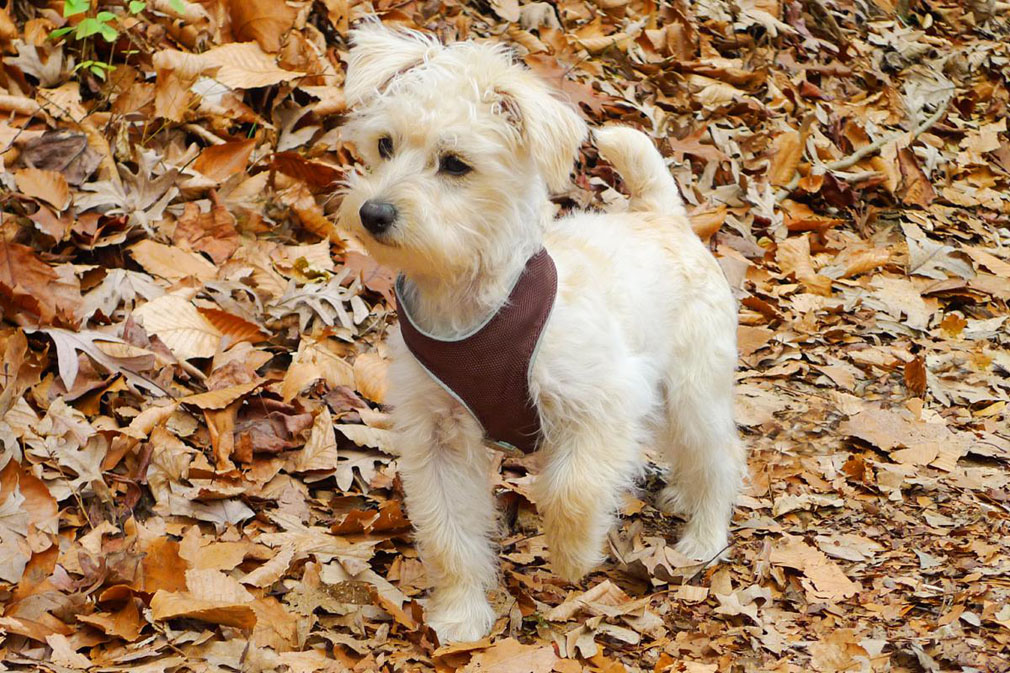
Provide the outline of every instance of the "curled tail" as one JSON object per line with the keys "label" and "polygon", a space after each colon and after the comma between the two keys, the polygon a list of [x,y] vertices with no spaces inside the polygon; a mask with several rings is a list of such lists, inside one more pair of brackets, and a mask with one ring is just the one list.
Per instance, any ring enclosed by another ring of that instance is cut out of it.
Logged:
{"label": "curled tail", "polygon": [[633,211],[644,211],[672,215],[686,215],[678,188],[661,155],[649,137],[645,133],[629,127],[613,125],[593,130],[599,154],[613,165],[626,184],[630,193],[629,209]]}

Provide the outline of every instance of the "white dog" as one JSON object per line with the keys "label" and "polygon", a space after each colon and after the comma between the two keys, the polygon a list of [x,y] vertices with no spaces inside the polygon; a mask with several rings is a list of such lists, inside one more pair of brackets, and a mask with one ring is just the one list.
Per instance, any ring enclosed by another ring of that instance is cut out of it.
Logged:
{"label": "white dog", "polygon": [[[368,165],[367,173],[353,177],[340,209],[341,223],[359,234],[376,260],[403,272],[402,299],[417,330],[448,341],[469,335],[502,307],[529,260],[545,247],[557,268],[557,295],[528,375],[528,391],[540,420],[539,448],[544,462],[534,491],[556,573],[575,582],[602,560],[608,527],[642,466],[641,446],[650,443],[663,452],[671,467],[669,483],[658,499],[663,508],[688,518],[677,549],[689,557],[710,562],[725,551],[732,508],[745,471],[745,459],[733,418],[733,385],[736,362],[736,305],[720,268],[689,225],[673,178],[647,135],[625,127],[610,127],[594,132],[599,153],[617,168],[631,193],[629,212],[621,214],[579,213],[555,221],[547,192],[564,188],[587,127],[574,110],[555,99],[543,83],[511,59],[505,47],[467,41],[444,46],[432,37],[369,23],[354,31],[344,95],[356,111],[345,129]],[[492,456],[481,423],[428,372],[394,333],[390,391],[408,510],[432,588],[427,617],[442,642],[475,640],[489,633],[495,617],[485,592],[496,585],[496,517],[489,473]]]}

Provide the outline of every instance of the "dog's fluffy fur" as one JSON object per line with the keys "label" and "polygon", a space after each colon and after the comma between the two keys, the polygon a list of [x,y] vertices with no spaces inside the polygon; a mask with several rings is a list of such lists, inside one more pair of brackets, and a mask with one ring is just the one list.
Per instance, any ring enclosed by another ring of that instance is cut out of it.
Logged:
{"label": "dog's fluffy fur", "polygon": [[[640,470],[642,445],[659,448],[671,466],[669,484],[658,498],[664,508],[688,518],[677,549],[693,559],[712,560],[725,550],[732,507],[746,467],[733,418],[736,306],[720,267],[689,226],[674,180],[647,135],[625,127],[596,130],[598,151],[617,168],[632,195],[627,214],[579,213],[554,221],[547,190],[564,188],[587,127],[574,110],[555,99],[543,83],[512,60],[504,47],[466,41],[445,46],[421,33],[394,31],[372,22],[354,31],[344,94],[356,111],[345,129],[370,169],[353,178],[341,206],[340,221],[358,233],[377,260],[407,275],[407,300],[420,327],[447,338],[467,331],[500,306],[528,258],[545,245],[558,266],[559,292],[531,373],[531,390],[543,418],[542,467],[534,489],[556,573],[574,582],[601,561],[612,518]],[[426,610],[442,642],[474,640],[487,634],[495,618],[485,593],[496,583],[495,512],[489,481],[491,457],[477,422],[418,365],[395,333],[389,386],[408,510],[433,590]],[[358,209],[369,198],[394,204],[399,216],[389,230],[375,237],[363,229]],[[439,158],[451,153],[473,168],[464,177],[439,172]]]}

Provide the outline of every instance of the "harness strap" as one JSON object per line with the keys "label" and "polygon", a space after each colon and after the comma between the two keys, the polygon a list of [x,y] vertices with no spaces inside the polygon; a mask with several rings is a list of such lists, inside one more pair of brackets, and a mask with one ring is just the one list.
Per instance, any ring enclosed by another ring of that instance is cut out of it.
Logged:
{"label": "harness strap", "polygon": [[536,449],[542,435],[539,413],[530,393],[529,376],[543,330],[553,307],[557,292],[557,270],[548,252],[543,249],[530,258],[504,304],[474,331],[456,339],[441,339],[426,333],[414,324],[402,295],[403,275],[396,280],[396,298],[402,337],[413,356],[437,382],[467,408],[483,427],[490,440],[530,453]]}

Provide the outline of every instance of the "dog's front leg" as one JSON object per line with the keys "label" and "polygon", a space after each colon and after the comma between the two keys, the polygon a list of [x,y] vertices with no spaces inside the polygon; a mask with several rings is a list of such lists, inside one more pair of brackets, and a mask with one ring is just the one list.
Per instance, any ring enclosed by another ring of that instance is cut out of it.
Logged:
{"label": "dog's front leg", "polygon": [[490,479],[490,451],[482,444],[480,430],[469,417],[450,415],[441,418],[421,420],[400,432],[401,449],[400,470],[406,494],[408,514],[414,526],[417,544],[432,590],[427,606],[427,620],[443,642],[479,640],[489,632],[495,617],[485,592],[496,584],[496,557],[490,540],[496,523]]}
{"label": "dog's front leg", "polygon": [[639,463],[639,451],[632,431],[596,423],[579,423],[569,428],[557,430],[544,447],[546,458],[543,470],[536,480],[535,492],[536,504],[542,516],[552,565],[558,575],[572,582],[577,581],[602,561],[604,542],[624,492],[632,482]]}

